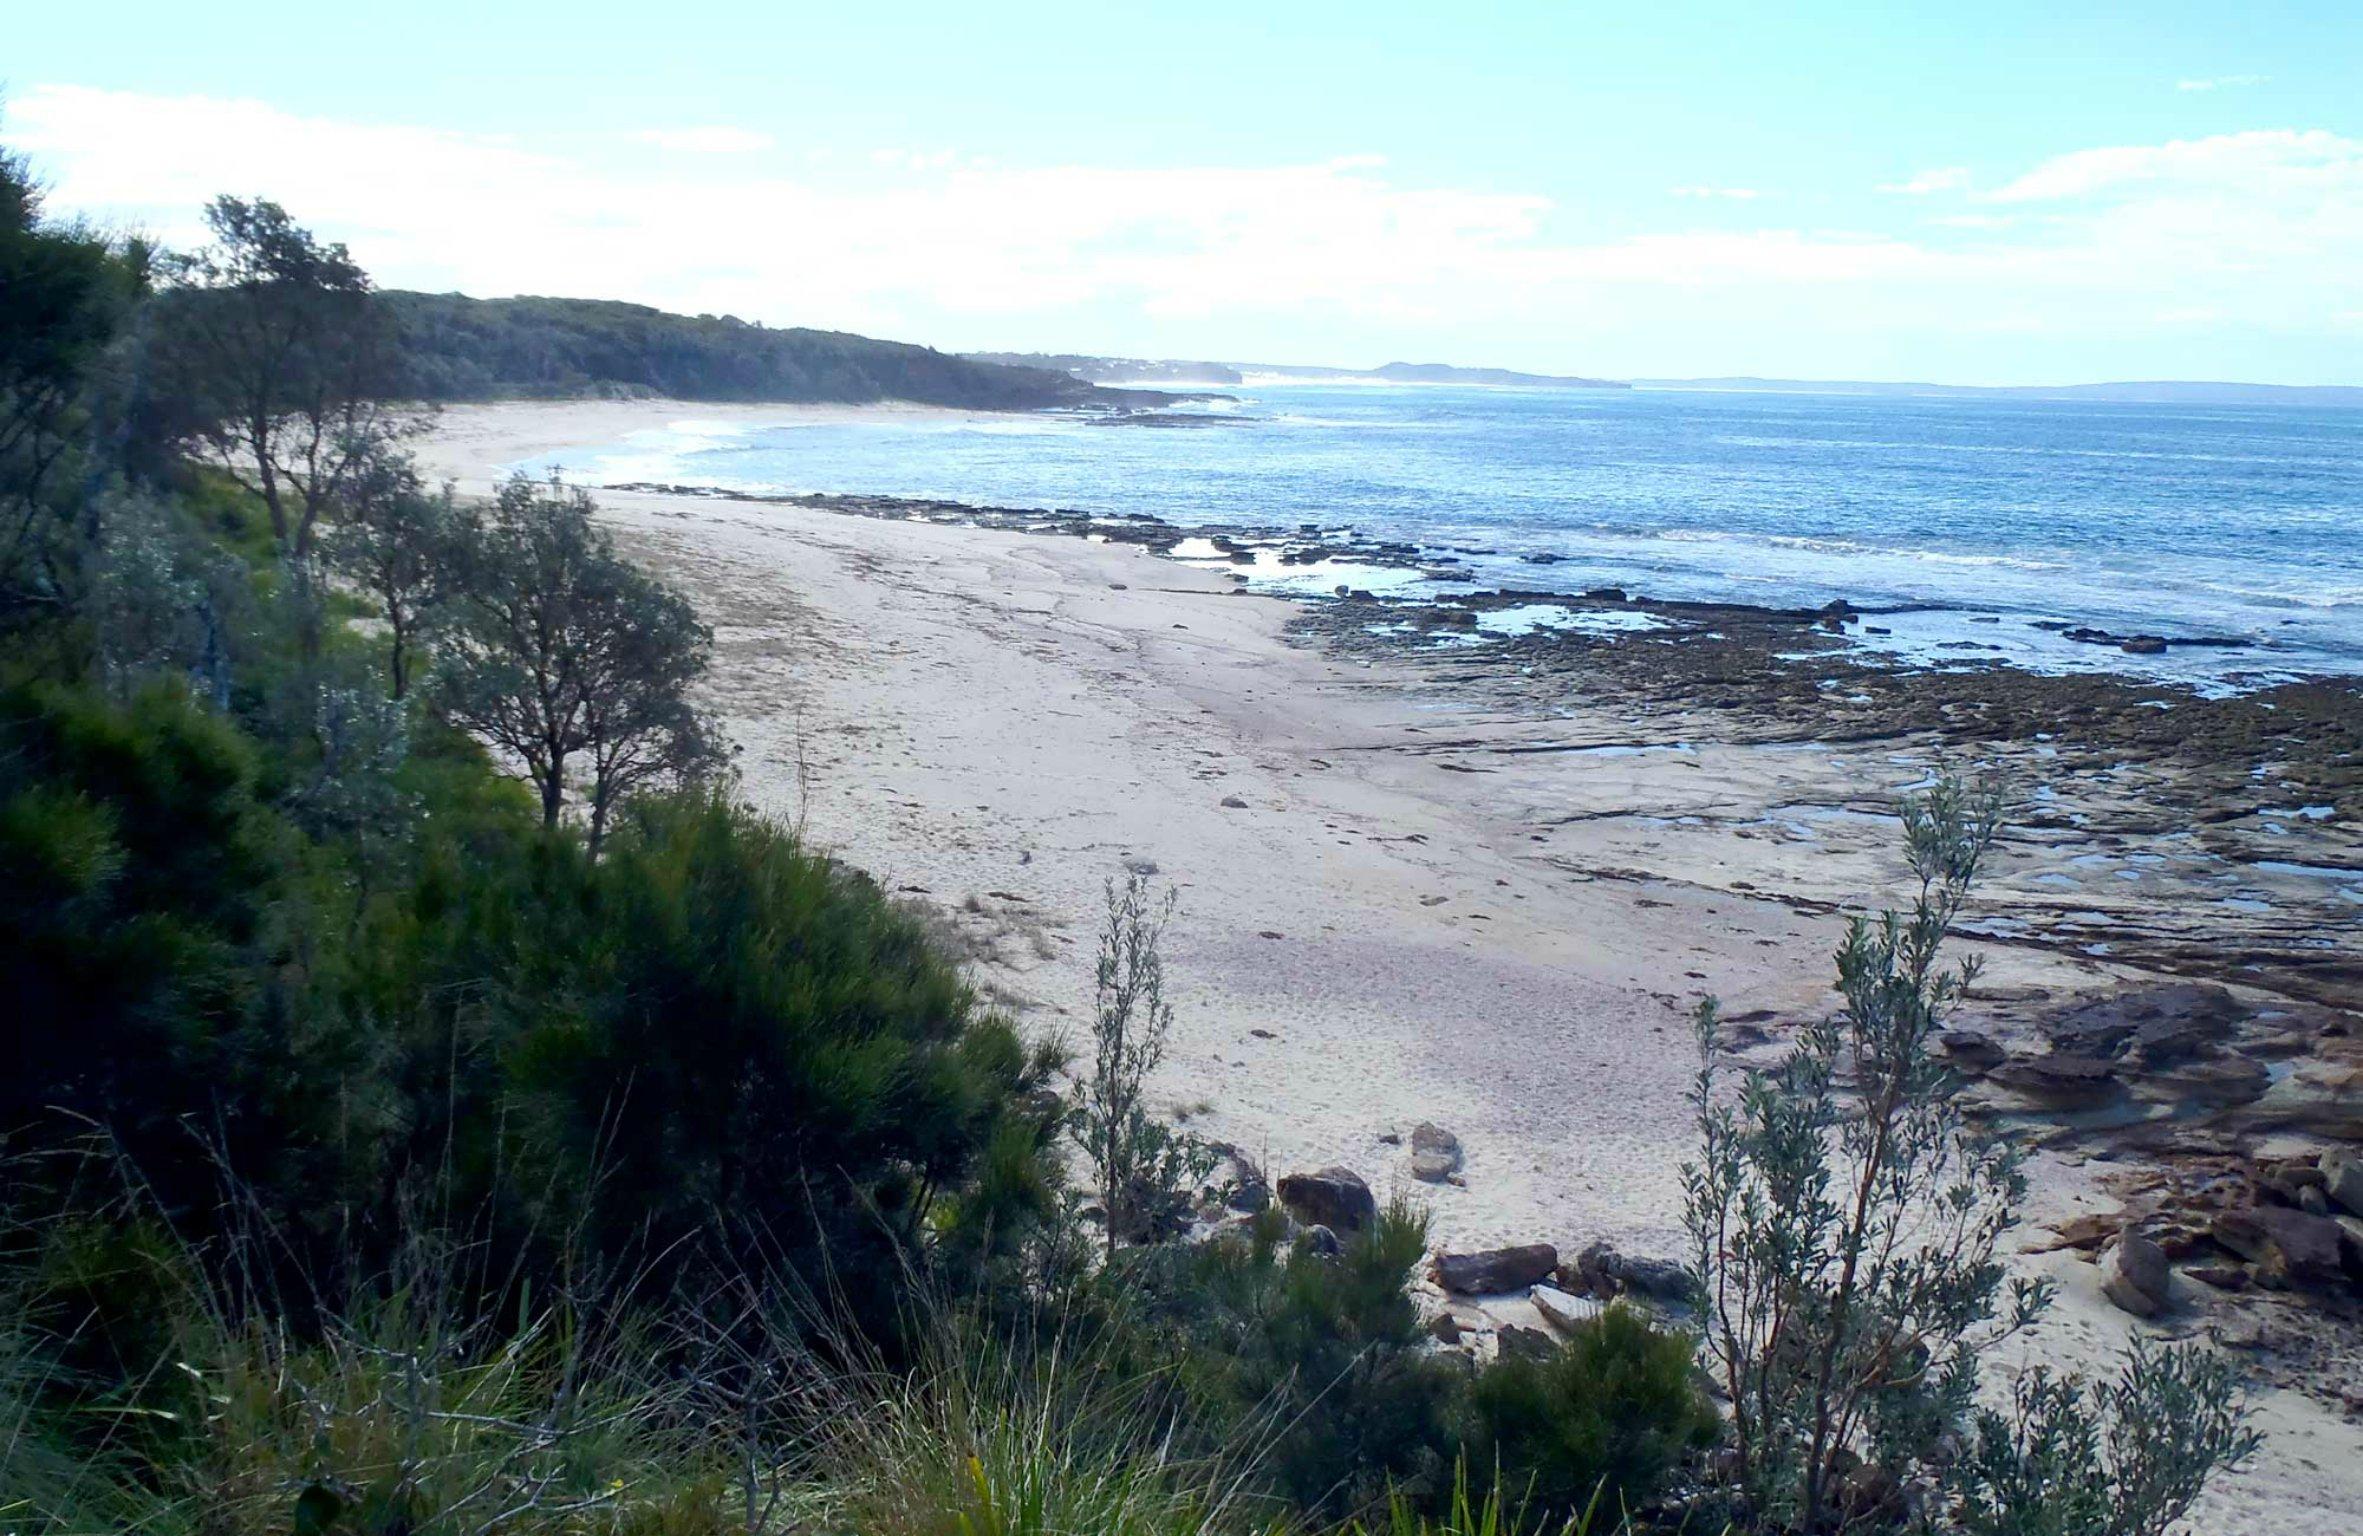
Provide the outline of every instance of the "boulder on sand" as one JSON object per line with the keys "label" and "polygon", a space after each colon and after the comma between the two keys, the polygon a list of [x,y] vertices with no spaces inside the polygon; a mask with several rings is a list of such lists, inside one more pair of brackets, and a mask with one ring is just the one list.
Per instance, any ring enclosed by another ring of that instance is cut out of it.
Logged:
{"label": "boulder on sand", "polygon": [[1280,1202],[1297,1220],[1307,1225],[1325,1226],[1341,1235],[1363,1231],[1376,1221],[1375,1198],[1362,1178],[1347,1168],[1332,1166],[1310,1173],[1291,1174],[1279,1179],[1277,1190]]}
{"label": "boulder on sand", "polygon": [[1220,1141],[1207,1142],[1207,1150],[1215,1155],[1225,1170],[1225,1176],[1218,1188],[1227,1187],[1227,1205],[1232,1211],[1249,1214],[1261,1213],[1272,1204],[1272,1193],[1263,1171],[1252,1157],[1233,1144]]}
{"label": "boulder on sand", "polygon": [[1547,1322],[1563,1333],[1571,1333],[1584,1323],[1598,1317],[1602,1309],[1601,1303],[1590,1298],[1573,1296],[1553,1286],[1537,1283],[1529,1292],[1530,1301]]}
{"label": "boulder on sand", "polygon": [[1448,1292],[1465,1295],[1492,1295],[1524,1290],[1549,1278],[1558,1264],[1557,1250],[1550,1244],[1531,1244],[1467,1254],[1439,1253],[1432,1268],[1436,1281]]}
{"label": "boulder on sand", "polygon": [[1423,1122],[1413,1130],[1410,1140],[1412,1154],[1411,1169],[1414,1178],[1431,1183],[1442,1182],[1461,1169],[1463,1158],[1461,1145],[1454,1134],[1435,1125]]}
{"label": "boulder on sand", "polygon": [[1628,1292],[1679,1305],[1690,1305],[1696,1294],[1695,1278],[1687,1267],[1675,1261],[1622,1254],[1606,1241],[1597,1241],[1587,1246],[1574,1262],[1573,1286],[1596,1296],[1611,1297]]}
{"label": "boulder on sand", "polygon": [[2128,1228],[2100,1258],[2101,1286],[2104,1295],[2122,1310],[2142,1318],[2154,1317],[2169,1305],[2171,1297],[2170,1278],[2166,1256],[2157,1244]]}

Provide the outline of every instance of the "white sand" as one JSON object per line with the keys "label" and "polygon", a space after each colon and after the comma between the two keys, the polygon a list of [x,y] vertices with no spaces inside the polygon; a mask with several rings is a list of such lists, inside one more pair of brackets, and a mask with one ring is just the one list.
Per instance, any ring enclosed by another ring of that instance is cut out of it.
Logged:
{"label": "white sand", "polygon": [[[1260,1154],[1274,1173],[1338,1162],[1429,1204],[1438,1241],[1454,1248],[1546,1239],[1570,1254],[1600,1236],[1634,1251],[1679,1255],[1679,1166],[1693,1144],[1683,1096],[1695,1065],[1686,1010],[1709,989],[1731,1009],[1813,1009],[1826,997],[1837,919],[1799,915],[1779,894],[1867,905],[1900,888],[1891,830],[1875,823],[1807,848],[1732,830],[1832,779],[1874,796],[1921,778],[1927,763],[1886,745],[1851,756],[1700,744],[1690,753],[1524,755],[1471,767],[1447,743],[1532,729],[1532,722],[1487,720],[1383,671],[1287,643],[1288,605],[1131,547],[723,501],[603,493],[602,508],[627,545],[687,586],[718,633],[714,699],[739,743],[748,796],[886,882],[949,909],[979,946],[978,980],[1036,1031],[1078,1033],[1087,1014],[1102,883],[1128,860],[1150,859],[1181,894],[1166,959],[1180,1014],[1160,1094],[1197,1129]],[[2304,1397],[2270,1391],[2266,1457],[2211,1498],[2205,1530],[2287,1534],[2363,1528],[2363,1434]],[[447,411],[421,451],[429,468],[478,491],[521,458],[602,444],[673,422],[859,418],[861,409],[630,402],[475,406]],[[2053,1255],[2066,1295],[2042,1342],[2051,1359],[2095,1363],[2132,1322],[2099,1301],[2090,1265]],[[1378,1140],[1427,1119],[1452,1129],[1467,1147],[1466,1188],[1412,1184],[1405,1149]],[[1994,980],[2090,985],[2101,966],[2006,949],[1992,956]],[[2082,1172],[2046,1158],[2038,1171],[2038,1214],[2090,1199]],[[1594,808],[1661,811],[1664,834],[1637,838],[1632,819],[1566,820]],[[1615,722],[1560,722],[1562,737],[1614,736]]]}

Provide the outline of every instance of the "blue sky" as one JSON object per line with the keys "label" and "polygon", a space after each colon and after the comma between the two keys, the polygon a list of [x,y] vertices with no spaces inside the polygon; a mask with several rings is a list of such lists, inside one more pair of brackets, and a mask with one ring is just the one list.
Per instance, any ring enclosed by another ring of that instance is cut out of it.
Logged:
{"label": "blue sky", "polygon": [[514,7],[477,1],[343,13],[292,5],[49,7],[9,23],[0,134],[31,154],[63,207],[189,241],[202,199],[219,190],[272,194],[396,285],[604,296],[970,346],[1351,364],[1406,358],[1628,375],[1736,373],[2014,383],[2159,376],[2363,383],[2363,5],[1921,6],[1407,6],[1048,8],[724,5]]}

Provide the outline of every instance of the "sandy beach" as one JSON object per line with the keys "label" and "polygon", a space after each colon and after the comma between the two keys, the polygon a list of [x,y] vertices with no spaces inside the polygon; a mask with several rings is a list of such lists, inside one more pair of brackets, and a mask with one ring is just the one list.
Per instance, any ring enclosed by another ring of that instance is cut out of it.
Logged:
{"label": "sandy beach", "polygon": [[[1179,1015],[1159,1095],[1192,1129],[1240,1145],[1276,1173],[1338,1162],[1430,1206],[1437,1242],[1455,1248],[1548,1240],[1568,1254],[1601,1237],[1643,1254],[1679,1255],[1679,1166],[1690,1149],[1691,1006],[1710,992],[1735,1016],[1792,1017],[1824,1007],[1844,914],[1901,897],[1902,862],[1885,804],[1954,759],[1933,739],[1869,735],[1832,744],[1725,740],[1617,705],[1566,704],[1545,721],[1442,670],[1306,640],[1298,606],[1126,544],[704,498],[608,492],[600,507],[627,548],[688,589],[718,637],[710,701],[728,721],[749,800],[944,916],[969,948],[977,983],[1035,1032],[1076,1036],[1086,1020],[1103,883],[1127,868],[1151,868],[1180,895],[1165,955]],[[2210,1493],[2199,1529],[2273,1534],[2363,1527],[2363,1429],[2315,1396],[2269,1388],[2259,1397],[2270,1442],[2258,1464]],[[779,420],[797,408],[617,402],[449,409],[419,448],[425,467],[479,493],[515,463],[682,420]],[[1988,1005],[2156,979],[2103,953],[2003,941],[1986,945]],[[2064,1293],[2037,1347],[2057,1362],[2097,1361],[2138,1324],[2100,1301],[2093,1266],[2064,1250],[2033,1259]],[[2036,1162],[2035,1219],[2112,1207],[2097,1158],[2045,1152]],[[1995,878],[2001,898],[2061,903],[2044,878],[2082,854],[2038,838],[2004,846]],[[1422,1120],[1450,1128],[1467,1148],[1464,1185],[1413,1184],[1402,1139]]]}

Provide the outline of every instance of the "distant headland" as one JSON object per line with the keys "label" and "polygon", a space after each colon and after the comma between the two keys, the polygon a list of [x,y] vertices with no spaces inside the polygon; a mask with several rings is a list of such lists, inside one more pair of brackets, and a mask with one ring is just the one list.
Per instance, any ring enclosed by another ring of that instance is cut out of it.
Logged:
{"label": "distant headland", "polygon": [[1527,388],[1626,389],[1629,384],[1604,378],[1528,373],[1505,369],[1396,361],[1370,368],[1198,360],[1155,359],[1058,353],[974,352],[963,354],[968,360],[996,365],[1055,370],[1094,384],[1198,388],[1233,388],[1252,382],[1378,382],[1400,384],[1442,384]]}
{"label": "distant headland", "polygon": [[1981,386],[1910,382],[1778,379],[1748,376],[1634,379],[1634,388],[1654,390],[1943,398],[1982,398],[2077,401],[2092,403],[2218,405],[2273,405],[2363,407],[2363,386],[2301,386],[2215,381],[2126,381],[2060,385]]}

